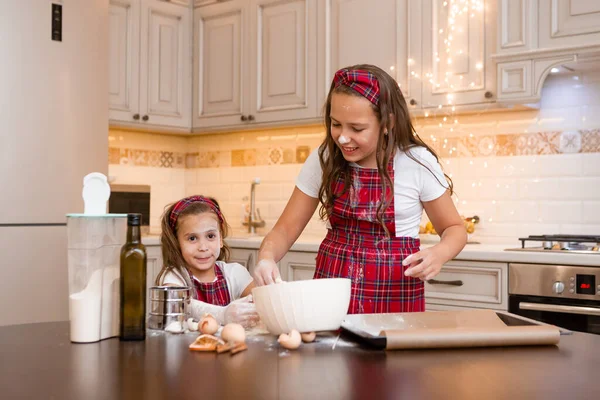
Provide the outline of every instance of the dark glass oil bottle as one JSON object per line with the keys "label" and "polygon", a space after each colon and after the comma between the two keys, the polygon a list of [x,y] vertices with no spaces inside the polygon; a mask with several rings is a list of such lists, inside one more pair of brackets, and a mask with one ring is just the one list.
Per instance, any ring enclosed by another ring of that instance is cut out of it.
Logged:
{"label": "dark glass oil bottle", "polygon": [[120,340],[144,340],[146,328],[146,281],[147,261],[146,248],[141,242],[141,233],[140,229],[141,219],[141,214],[128,214],[127,223],[128,223],[127,240],[121,250],[120,261]]}

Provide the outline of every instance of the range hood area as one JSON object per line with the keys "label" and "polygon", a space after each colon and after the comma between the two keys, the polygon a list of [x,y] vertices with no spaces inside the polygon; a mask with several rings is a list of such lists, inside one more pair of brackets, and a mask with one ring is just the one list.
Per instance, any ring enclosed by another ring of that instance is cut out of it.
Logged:
{"label": "range hood area", "polygon": [[597,17],[600,12],[600,2],[574,1],[520,1],[500,0],[498,7],[498,52],[492,56],[497,68],[497,102],[505,104],[532,104],[539,103],[544,82],[551,73],[581,73],[600,69],[600,29],[597,23]]}

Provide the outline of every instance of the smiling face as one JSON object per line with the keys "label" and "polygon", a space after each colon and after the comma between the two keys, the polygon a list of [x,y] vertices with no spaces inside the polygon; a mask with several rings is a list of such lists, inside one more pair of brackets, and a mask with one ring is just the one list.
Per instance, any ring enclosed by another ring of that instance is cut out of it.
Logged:
{"label": "smiling face", "polygon": [[215,276],[214,269],[214,265],[220,254],[220,250],[223,246],[223,242],[219,226],[218,216],[211,212],[203,212],[203,213],[187,215],[178,219],[177,236],[182,255],[190,272],[202,282],[209,282],[213,281]]}
{"label": "smiling face", "polygon": [[334,93],[331,98],[331,109],[330,113],[331,123],[331,134],[333,139],[341,150],[345,159],[350,162],[354,162],[362,167],[373,168],[377,167],[376,155],[377,145],[380,134],[380,123],[376,114],[373,109],[369,100],[361,96],[357,96],[344,93]]}

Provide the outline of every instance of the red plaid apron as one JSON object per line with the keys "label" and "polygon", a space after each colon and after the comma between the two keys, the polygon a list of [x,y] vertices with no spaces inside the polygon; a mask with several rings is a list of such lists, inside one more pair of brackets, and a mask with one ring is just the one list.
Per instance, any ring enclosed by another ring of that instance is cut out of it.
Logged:
{"label": "red plaid apron", "polygon": [[197,299],[206,303],[222,306],[228,305],[231,301],[227,283],[223,275],[219,266],[216,264],[214,265],[216,278],[213,282],[200,282],[194,276],[193,279],[196,291]]}
{"label": "red plaid apron", "polygon": [[[377,208],[382,195],[381,179],[376,169],[351,167],[353,185],[346,193],[335,200],[329,220],[331,228],[320,246],[316,261],[315,279],[340,277],[352,279],[351,298],[348,313],[367,313],[417,312],[425,310],[424,285],[420,279],[404,276],[405,267],[401,264],[405,257],[419,251],[420,243],[419,239],[407,237],[396,237],[394,206],[392,202],[384,214],[383,220],[390,233],[390,237],[386,237],[384,230],[377,220]],[[343,186],[343,179],[338,179],[333,185],[335,193],[341,193]],[[387,167],[393,183],[394,180],[393,158]]]}

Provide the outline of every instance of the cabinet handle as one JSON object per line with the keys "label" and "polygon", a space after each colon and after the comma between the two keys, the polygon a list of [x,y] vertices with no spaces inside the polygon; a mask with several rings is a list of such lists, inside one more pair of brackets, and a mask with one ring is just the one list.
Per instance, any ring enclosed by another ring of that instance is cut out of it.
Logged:
{"label": "cabinet handle", "polygon": [[417,101],[414,99],[412,99],[409,101],[410,105],[417,105]]}
{"label": "cabinet handle", "polygon": [[144,115],[142,118],[143,121],[147,121],[149,120],[149,116],[148,115]]}
{"label": "cabinet handle", "polygon": [[485,98],[489,99],[493,97],[493,93],[490,91],[486,91],[484,95]]}
{"label": "cabinet handle", "polygon": [[252,115],[249,115],[248,118],[249,121],[254,121],[255,119],[256,118]]}
{"label": "cabinet handle", "polygon": [[241,116],[241,121],[245,121],[244,122],[248,120],[248,117],[244,115]]}
{"label": "cabinet handle", "polygon": [[133,115],[133,119],[135,120],[139,120],[140,119],[140,115],[136,113],[136,114]]}
{"label": "cabinet handle", "polygon": [[432,284],[444,285],[459,286],[463,286],[463,281],[461,280],[454,280],[448,281],[442,280],[431,279],[426,281],[426,282]]}

